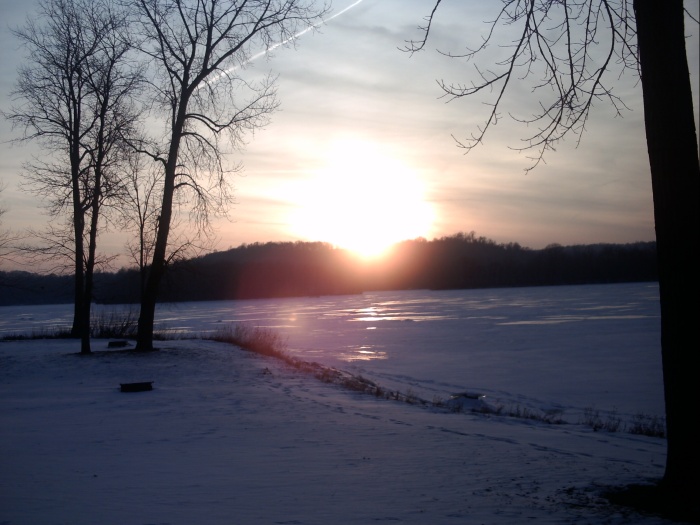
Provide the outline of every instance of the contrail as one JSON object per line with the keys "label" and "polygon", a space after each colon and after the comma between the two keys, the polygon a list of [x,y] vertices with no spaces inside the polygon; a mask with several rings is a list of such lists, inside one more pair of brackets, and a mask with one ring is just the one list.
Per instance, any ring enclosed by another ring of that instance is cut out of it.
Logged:
{"label": "contrail", "polygon": [[328,18],[320,21],[310,26],[281,42],[277,43],[254,55],[239,65],[234,66],[220,73],[216,76],[217,77],[206,83],[215,82],[220,77],[232,72],[249,63],[259,58],[268,54],[277,48],[286,44],[302,36],[308,32],[334,19],[360,4],[364,0],[356,0],[356,1]]}
{"label": "contrail", "polygon": [[343,14],[362,2],[364,0],[356,0],[354,3],[346,7],[337,13],[328,18],[310,26],[289,38],[270,47],[263,51],[256,54],[245,62],[244,64],[248,63],[267,54],[275,49],[300,37],[315,28],[326,23]]}

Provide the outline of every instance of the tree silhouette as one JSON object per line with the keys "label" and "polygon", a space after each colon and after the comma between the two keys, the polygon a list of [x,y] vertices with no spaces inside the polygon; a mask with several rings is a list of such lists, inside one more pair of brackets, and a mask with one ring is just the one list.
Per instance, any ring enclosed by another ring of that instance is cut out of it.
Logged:
{"label": "tree silhouette", "polygon": [[136,145],[139,151],[149,156],[161,167],[163,174],[157,233],[141,306],[138,329],[137,349],[152,350],[154,317],[159,285],[165,273],[172,217],[178,199],[190,203],[196,225],[205,228],[212,213],[224,212],[224,206],[232,201],[228,175],[237,168],[226,168],[223,136],[234,146],[240,146],[246,132],[264,125],[278,105],[272,77],[254,85],[241,77],[240,70],[251,60],[253,52],[289,42],[302,29],[313,27],[325,10],[313,8],[313,1],[288,0],[134,0],[130,3],[136,14],[135,28],[142,39],[140,49],[149,59],[151,97],[166,129],[164,141]]}
{"label": "tree silhouette", "polygon": [[[501,116],[506,92],[513,84],[531,80],[534,94],[540,104],[540,110],[529,118],[513,117],[535,129],[520,149],[533,151],[531,170],[558,141],[569,135],[580,136],[595,102],[609,102],[618,113],[625,104],[612,90],[617,78],[613,67],[616,63],[639,72],[643,94],[646,136],[651,170],[659,268],[663,364],[668,444],[666,469],[660,488],[667,494],[679,494],[686,506],[691,507],[699,487],[700,461],[698,425],[692,415],[700,395],[696,374],[695,354],[700,343],[695,324],[698,314],[697,300],[700,288],[692,255],[700,250],[697,226],[700,222],[698,147],[686,50],[683,1],[627,0],[502,0],[479,46],[464,53],[447,55],[475,62],[476,78],[464,84],[440,83],[446,97],[461,98],[489,92],[493,96],[485,123],[466,140],[458,140],[458,145],[468,151],[477,146]],[[412,53],[424,49],[441,0],[437,0],[422,29],[422,38],[407,42],[406,50]],[[509,50],[506,60],[483,67],[476,63],[489,45],[501,44]]]}
{"label": "tree silhouette", "polygon": [[120,187],[119,173],[126,150],[124,138],[132,133],[136,117],[130,98],[138,84],[138,76],[126,64],[131,47],[126,32],[126,18],[109,0],[45,0],[39,4],[38,16],[28,19],[25,28],[13,31],[30,53],[28,63],[20,69],[17,85],[13,95],[18,104],[5,116],[17,127],[23,129],[25,135],[19,140],[35,140],[52,153],[51,161],[39,157],[24,166],[28,189],[46,199],[50,214],[55,217],[69,217],[66,227],[54,224],[41,236],[45,242],[42,247],[35,247],[30,251],[50,257],[63,254],[69,245],[74,273],[74,317],[72,335],[81,338],[81,353],[90,353],[90,313],[98,231],[101,222],[104,202]]}

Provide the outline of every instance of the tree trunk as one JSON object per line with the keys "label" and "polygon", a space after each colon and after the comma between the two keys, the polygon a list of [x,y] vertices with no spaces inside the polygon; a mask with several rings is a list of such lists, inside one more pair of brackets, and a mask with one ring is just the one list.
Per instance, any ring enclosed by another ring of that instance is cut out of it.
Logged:
{"label": "tree trunk", "polygon": [[153,351],[153,338],[155,314],[155,310],[160,283],[165,273],[166,267],[166,253],[172,213],[172,206],[175,187],[174,183],[179,142],[173,141],[166,169],[161,210],[161,214],[158,221],[158,228],[152,261],[146,280],[145,288],[142,294],[137,333],[136,351]]}
{"label": "tree trunk", "polygon": [[81,340],[81,354],[91,354],[90,341],[90,298],[91,291],[88,292],[86,286],[86,269],[84,259],[84,238],[85,218],[83,210],[78,199],[73,199],[77,201],[74,205],[74,214],[75,256],[74,297],[74,318],[71,336]]}
{"label": "tree trunk", "polygon": [[92,198],[91,217],[88,246],[88,255],[85,267],[85,279],[83,313],[83,321],[85,328],[81,336],[81,353],[91,353],[90,333],[91,323],[91,307],[94,282],[94,272],[96,256],[96,244],[99,221],[102,179],[101,172],[99,168],[95,170],[95,193]]}
{"label": "tree trunk", "polygon": [[[155,311],[159,287],[166,268],[166,260],[165,256],[170,225],[170,212],[165,220],[164,215],[166,205],[163,204],[152,262],[146,280],[145,287],[142,292],[137,334],[136,351],[153,351],[153,339]],[[169,207],[172,208],[172,183],[169,195],[167,193],[167,176],[163,199],[165,204],[166,199],[170,201]]]}
{"label": "tree trunk", "polygon": [[[74,277],[73,282],[74,288],[73,292],[74,300],[74,306],[73,321],[71,331],[71,337],[79,338],[83,331],[82,327],[83,323],[83,318],[82,314],[83,310],[84,284],[82,253],[82,248],[77,241],[74,247]],[[80,219],[75,217],[74,222],[74,235],[78,235],[80,231],[78,223]]]}
{"label": "tree trunk", "polygon": [[[169,232],[171,224],[176,175],[178,166],[179,148],[183,134],[189,98],[189,93],[183,90],[178,105],[175,109],[167,161],[164,168],[164,179],[163,192],[155,246],[151,265],[147,277],[145,290],[142,294],[137,333],[136,351],[153,351],[153,338],[155,314],[155,310],[160,283],[165,273],[167,260],[166,256]],[[183,80],[183,85],[187,85],[189,76],[186,71]]]}
{"label": "tree trunk", "polygon": [[[82,340],[84,334],[88,328],[85,323],[84,310],[84,239],[85,217],[80,198],[79,166],[80,162],[77,140],[71,146],[71,166],[73,213],[74,257],[74,315],[71,336]],[[81,343],[81,353],[86,354],[90,353],[90,348],[85,348]],[[73,132],[76,137],[80,128],[76,126]]]}
{"label": "tree trunk", "polygon": [[661,340],[667,428],[667,461],[663,484],[692,498],[698,496],[700,470],[700,438],[696,416],[700,393],[695,361],[700,345],[697,328],[700,281],[697,276],[697,255],[700,251],[698,228],[700,224],[700,172],[691,87],[685,45],[683,0],[634,0],[642,81],[646,135],[651,171],[659,269],[659,279],[661,314]]}

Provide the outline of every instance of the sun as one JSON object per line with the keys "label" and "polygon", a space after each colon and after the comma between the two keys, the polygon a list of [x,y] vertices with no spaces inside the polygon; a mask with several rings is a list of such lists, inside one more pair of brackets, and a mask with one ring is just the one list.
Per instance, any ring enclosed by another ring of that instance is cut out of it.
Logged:
{"label": "sun", "polygon": [[291,226],[295,233],[309,240],[323,241],[351,251],[364,258],[374,258],[382,255],[391,246],[400,241],[428,235],[433,221],[433,209],[426,199],[426,191],[422,181],[415,172],[391,156],[384,154],[378,146],[366,142],[345,140],[336,144],[327,152],[327,163],[300,186],[296,200],[298,206],[291,218]]}

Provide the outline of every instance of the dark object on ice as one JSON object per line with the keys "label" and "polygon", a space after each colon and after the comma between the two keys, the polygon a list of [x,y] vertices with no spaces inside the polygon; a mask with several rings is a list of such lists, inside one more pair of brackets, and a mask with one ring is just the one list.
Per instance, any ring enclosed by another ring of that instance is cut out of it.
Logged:
{"label": "dark object on ice", "polygon": [[153,380],[148,382],[123,383],[120,384],[121,388],[121,392],[140,392],[153,390]]}
{"label": "dark object on ice", "polygon": [[123,348],[129,345],[128,341],[124,340],[119,340],[115,341],[109,341],[108,344],[108,348]]}

